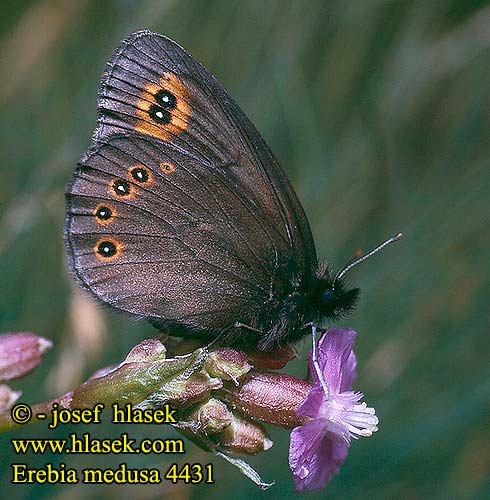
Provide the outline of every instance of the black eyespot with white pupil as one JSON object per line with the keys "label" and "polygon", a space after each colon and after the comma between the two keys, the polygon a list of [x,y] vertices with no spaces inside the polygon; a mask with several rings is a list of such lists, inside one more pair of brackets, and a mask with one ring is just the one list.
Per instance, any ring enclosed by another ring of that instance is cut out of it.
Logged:
{"label": "black eyespot with white pupil", "polygon": [[171,122],[172,116],[169,110],[175,109],[177,104],[176,96],[167,90],[162,89],[157,92],[154,97],[157,104],[151,105],[149,109],[149,116],[156,122],[162,124],[168,124]]}
{"label": "black eyespot with white pupil", "polygon": [[109,241],[104,241],[99,244],[97,248],[97,252],[103,257],[108,258],[113,257],[117,252],[117,248],[115,244],[113,242]]}
{"label": "black eyespot with white pupil", "polygon": [[177,103],[176,98],[172,93],[167,90],[162,90],[158,91],[155,95],[155,101],[162,107],[166,109],[173,109],[175,108]]}
{"label": "black eyespot with white pupil", "polygon": [[130,193],[130,186],[128,182],[124,180],[116,180],[113,184],[113,189],[116,195],[119,196],[128,196]]}
{"label": "black eyespot with white pupil", "polygon": [[112,211],[109,207],[103,206],[102,206],[97,209],[96,214],[95,214],[98,219],[105,221],[109,220],[112,216]]}
{"label": "black eyespot with white pupil", "polygon": [[135,168],[131,170],[131,175],[135,181],[143,183],[147,182],[149,179],[149,175],[147,170],[142,168]]}
{"label": "black eyespot with white pupil", "polygon": [[149,110],[149,114],[152,119],[153,120],[158,123],[163,124],[169,124],[171,120],[171,115],[169,111],[160,107],[156,105],[152,105]]}

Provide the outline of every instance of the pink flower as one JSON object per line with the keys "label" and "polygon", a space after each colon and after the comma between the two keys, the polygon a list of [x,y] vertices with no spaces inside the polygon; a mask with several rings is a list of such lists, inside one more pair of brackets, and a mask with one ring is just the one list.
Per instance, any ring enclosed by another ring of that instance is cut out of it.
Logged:
{"label": "pink flower", "polygon": [[334,475],[338,474],[340,466],[346,458],[351,439],[370,435],[377,430],[378,419],[373,408],[367,407],[366,403],[358,403],[364,397],[362,393],[352,391],[352,384],[355,377],[356,359],[353,348],[356,333],[349,329],[336,328],[328,331],[322,336],[318,344],[318,362],[328,393],[326,394],[315,370],[310,353],[309,364],[314,380],[314,386],[297,411],[297,416],[307,416],[312,418],[302,425],[293,429],[290,442],[289,461],[293,474],[297,491],[319,489],[325,486]]}

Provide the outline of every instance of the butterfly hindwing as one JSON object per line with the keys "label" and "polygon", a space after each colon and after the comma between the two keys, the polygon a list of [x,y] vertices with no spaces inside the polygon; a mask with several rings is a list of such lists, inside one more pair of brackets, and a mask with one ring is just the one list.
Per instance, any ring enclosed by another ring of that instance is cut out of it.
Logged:
{"label": "butterfly hindwing", "polygon": [[[190,330],[211,329],[226,330],[234,325],[228,320],[232,309],[237,320],[250,321],[268,295],[271,278],[277,263],[279,249],[269,243],[274,240],[282,241],[269,221],[250,211],[248,205],[241,203],[241,192],[231,192],[223,179],[226,173],[204,165],[167,143],[129,135],[111,137],[84,158],[76,172],[67,194],[68,212],[66,235],[72,268],[82,284],[103,301],[128,312],[157,321],[181,324]],[[248,231],[257,236],[257,242],[252,242]]]}

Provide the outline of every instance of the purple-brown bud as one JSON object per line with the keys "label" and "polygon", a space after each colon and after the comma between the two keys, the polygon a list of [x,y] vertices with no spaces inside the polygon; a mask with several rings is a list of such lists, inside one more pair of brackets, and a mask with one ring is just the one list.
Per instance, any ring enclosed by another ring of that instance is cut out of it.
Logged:
{"label": "purple-brown bud", "polygon": [[261,351],[257,349],[247,352],[249,358],[257,370],[275,370],[283,368],[291,360],[299,356],[293,346],[285,346],[285,347],[272,351]]}
{"label": "purple-brown bud", "polygon": [[168,383],[160,389],[160,394],[168,396],[165,399],[173,406],[179,408],[185,408],[195,403],[209,398],[211,390],[216,390],[221,388],[223,384],[219,378],[210,377],[206,372],[201,370],[193,373],[187,378],[178,378]]}
{"label": "purple-brown bud", "polygon": [[234,455],[254,455],[262,451],[266,451],[272,447],[273,442],[269,437],[264,427],[258,423],[253,423],[235,415],[230,425],[225,428],[223,432],[219,435],[219,449]]}
{"label": "purple-brown bud", "polygon": [[224,403],[211,397],[207,402],[203,404],[193,411],[186,419],[189,423],[194,422],[196,429],[198,429],[206,435],[211,435],[222,431],[231,424],[233,417],[231,412]]}
{"label": "purple-brown bud", "polygon": [[52,342],[49,340],[31,333],[8,333],[0,336],[0,380],[8,380],[20,377],[28,373],[41,363],[42,357],[52,346]]}
{"label": "purple-brown bud", "polygon": [[165,359],[166,355],[166,346],[157,338],[149,338],[144,340],[132,348],[124,360],[123,363],[154,361],[154,360]]}
{"label": "purple-brown bud", "polygon": [[303,379],[284,374],[271,372],[273,373],[253,373],[249,375],[244,383],[238,388],[228,388],[224,390],[227,400],[242,413],[254,419],[288,428],[292,428],[303,423],[305,419],[296,416],[297,409],[307,396],[313,385]]}
{"label": "purple-brown bud", "polygon": [[205,364],[205,368],[210,375],[226,380],[232,380],[236,386],[239,384],[239,380],[245,376],[253,367],[248,363],[246,353],[229,348],[223,348],[218,350],[210,352]]}

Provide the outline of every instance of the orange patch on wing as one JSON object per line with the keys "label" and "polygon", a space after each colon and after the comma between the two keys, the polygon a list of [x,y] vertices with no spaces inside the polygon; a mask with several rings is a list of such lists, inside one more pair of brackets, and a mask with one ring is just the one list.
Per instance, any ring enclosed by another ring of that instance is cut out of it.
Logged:
{"label": "orange patch on wing", "polygon": [[116,209],[112,206],[106,203],[99,203],[93,211],[93,214],[97,223],[101,225],[107,225],[113,222],[116,215]]}
{"label": "orange patch on wing", "polygon": [[111,237],[103,237],[98,240],[95,244],[93,248],[94,253],[97,259],[102,262],[106,263],[115,261],[119,258],[124,248],[124,246],[120,241],[115,238]]}
{"label": "orange patch on wing", "polygon": [[[160,79],[160,84],[148,83],[145,88],[141,93],[141,98],[136,101],[136,113],[142,119],[136,121],[135,126],[136,131],[148,135],[159,138],[165,141],[169,141],[173,135],[179,134],[187,129],[188,125],[188,121],[191,111],[190,105],[186,101],[188,98],[188,93],[183,83],[177,76],[169,72],[165,72]],[[162,108],[163,112],[171,114],[169,123],[159,123],[150,117],[150,109],[155,106],[160,106],[156,99],[156,94],[161,91],[166,91],[172,94],[175,98],[175,107],[171,109]]]}
{"label": "orange patch on wing", "polygon": [[160,162],[160,167],[162,170],[164,174],[170,174],[174,172],[175,170],[175,166],[172,164],[168,162],[162,162],[161,164]]}

